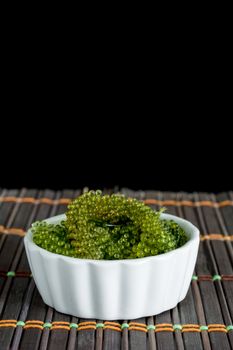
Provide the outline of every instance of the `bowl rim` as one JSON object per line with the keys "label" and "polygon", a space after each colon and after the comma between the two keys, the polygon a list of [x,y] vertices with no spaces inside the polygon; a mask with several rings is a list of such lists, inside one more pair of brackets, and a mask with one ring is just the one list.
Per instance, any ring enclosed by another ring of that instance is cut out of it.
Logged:
{"label": "bowl rim", "polygon": [[[174,215],[162,213],[160,218],[167,220],[173,220],[179,224],[188,225],[191,231],[190,237],[188,237],[188,241],[182,246],[165,253],[159,254],[154,256],[150,256],[141,258],[128,259],[108,260],[104,259],[100,260],[90,259],[86,259],[71,257],[60,254],[55,253],[48,251],[45,249],[40,247],[34,243],[32,238],[33,236],[31,228],[28,229],[24,238],[24,243],[27,247],[27,244],[34,250],[40,251],[43,255],[47,255],[53,258],[59,258],[70,262],[77,263],[83,263],[81,264],[90,263],[98,265],[115,264],[123,263],[132,264],[138,264],[155,259],[156,260],[162,260],[172,255],[182,251],[189,248],[194,242],[200,240],[200,232],[198,228],[189,221]],[[65,213],[41,220],[50,223],[58,223],[61,221],[66,219]]]}

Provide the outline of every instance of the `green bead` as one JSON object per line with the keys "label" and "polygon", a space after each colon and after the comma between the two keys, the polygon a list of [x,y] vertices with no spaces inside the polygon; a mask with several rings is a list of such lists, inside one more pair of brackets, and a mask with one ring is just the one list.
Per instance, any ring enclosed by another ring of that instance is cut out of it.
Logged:
{"label": "green bead", "polygon": [[208,331],[208,326],[202,325],[201,327],[200,325],[200,330],[203,331]]}
{"label": "green bead", "polygon": [[16,324],[16,326],[23,326],[21,327],[25,326],[25,322],[23,321],[18,321]]}
{"label": "green bead", "polygon": [[8,277],[15,277],[16,273],[13,271],[8,271],[7,274]]}
{"label": "green bead", "polygon": [[51,328],[52,326],[52,324],[48,322],[43,324],[43,328]]}
{"label": "green bead", "polygon": [[104,328],[104,324],[102,323],[96,323],[96,328]]}
{"label": "green bead", "polygon": [[213,281],[220,280],[221,280],[221,276],[219,275],[214,275],[212,279]]}
{"label": "green bead", "polygon": [[182,325],[180,324],[174,324],[173,327],[174,330],[182,330]]}
{"label": "green bead", "polygon": [[233,325],[229,325],[227,326],[226,327],[227,331],[233,330]]}
{"label": "green bead", "polygon": [[197,281],[198,280],[198,276],[194,275],[193,274],[192,279],[193,281]]}
{"label": "green bead", "polygon": [[148,325],[147,328],[148,332],[150,330],[155,330],[156,328],[156,326],[154,325]]}
{"label": "green bead", "polygon": [[70,323],[70,328],[76,328],[77,329],[78,328],[78,324],[74,323]]}
{"label": "green bead", "polygon": [[129,324],[127,323],[122,323],[121,328],[122,330],[126,328],[129,328]]}

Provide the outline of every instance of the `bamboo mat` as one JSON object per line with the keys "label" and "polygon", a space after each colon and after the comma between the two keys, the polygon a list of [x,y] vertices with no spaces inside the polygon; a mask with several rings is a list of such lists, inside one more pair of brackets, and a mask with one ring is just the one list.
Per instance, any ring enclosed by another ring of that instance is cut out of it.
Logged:
{"label": "bamboo mat", "polygon": [[35,286],[28,264],[23,244],[23,234],[33,221],[42,219],[65,212],[68,201],[81,193],[80,190],[73,191],[67,190],[56,192],[49,190],[40,191],[35,189],[5,190],[0,190],[0,350],[13,349],[24,349],[28,350],[45,349],[70,349],[99,349],[109,350],[126,349],[138,350],[173,349],[225,349],[233,349],[233,210],[233,192],[217,194],[195,193],[195,194],[146,191],[135,192],[127,189],[121,191],[129,196],[136,197],[156,209],[161,205],[166,206],[167,212],[187,219],[199,227],[202,235],[197,263],[195,269],[192,282],[186,297],[176,308],[158,315],[134,320],[120,320],[112,322],[108,320],[90,320],[80,319],[59,313],[44,304]]}

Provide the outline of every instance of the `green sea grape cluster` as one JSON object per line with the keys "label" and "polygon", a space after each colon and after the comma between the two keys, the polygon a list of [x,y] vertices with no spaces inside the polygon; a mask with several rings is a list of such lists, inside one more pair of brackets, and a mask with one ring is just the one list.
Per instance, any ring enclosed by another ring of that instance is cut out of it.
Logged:
{"label": "green sea grape cluster", "polygon": [[121,194],[103,195],[100,190],[87,192],[77,198],[68,205],[68,209],[66,213],[66,220],[56,225],[47,223],[43,221],[34,223],[32,227],[33,237],[34,242],[42,248],[55,253],[78,258],[93,259],[97,260],[102,259],[110,260],[139,258],[156,255],[170,251],[181,246],[187,241],[187,237],[184,231],[178,224],[173,221],[161,220],[160,215],[164,208],[156,212],[142,202],[132,198],[127,198]]}

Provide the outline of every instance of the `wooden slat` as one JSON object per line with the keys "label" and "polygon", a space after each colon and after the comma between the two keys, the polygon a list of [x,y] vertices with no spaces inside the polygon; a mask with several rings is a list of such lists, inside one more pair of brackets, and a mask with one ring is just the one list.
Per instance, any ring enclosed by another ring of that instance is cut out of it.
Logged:
{"label": "wooden slat", "polygon": [[[30,281],[27,278],[23,279],[13,279],[11,284],[11,280],[7,280],[2,291],[1,296],[0,303],[5,307],[0,308],[1,316],[4,319],[18,319],[24,298],[24,296],[28,289],[29,285]],[[8,250],[4,250],[9,254],[12,250],[12,246],[13,248],[14,254],[10,268],[14,272],[20,260],[23,250],[23,243],[22,238],[15,236],[7,235],[4,246],[9,245]],[[33,208],[30,204],[20,204],[13,220],[11,221],[15,222],[25,228],[32,212]],[[2,348],[9,346],[9,345],[13,339],[14,332],[14,328],[0,328],[0,337],[2,344]],[[23,192],[23,196],[31,195],[36,196],[38,192],[35,190],[28,190]],[[2,264],[6,261],[7,257],[3,257]],[[29,289],[29,290],[32,295],[32,288]],[[30,298],[30,293],[27,299]],[[24,268],[26,266],[24,263]],[[19,334],[19,331],[16,332]]]}
{"label": "wooden slat", "polygon": [[[201,325],[206,325],[207,323],[206,319],[202,300],[199,287],[198,282],[193,280],[186,297],[179,305],[180,314],[182,323],[194,323],[196,322]],[[191,336],[187,333],[184,334],[184,340],[186,347],[190,345],[191,348],[195,349],[195,348],[199,349],[211,350],[209,335],[207,331],[202,331],[201,334],[195,333]],[[193,208],[187,207],[183,207],[185,208],[180,208],[178,212],[179,216],[184,218],[190,221],[198,227],[199,227],[199,224],[197,216]],[[180,199],[187,200],[193,200],[193,195],[185,193],[178,193]],[[201,254],[199,252],[197,262],[201,265]],[[202,249],[203,243],[200,243],[199,251]],[[193,271],[196,273],[196,270]]]}
{"label": "wooden slat", "polygon": [[[217,285],[200,284],[200,289],[204,307],[206,319],[208,324],[215,323],[220,323],[224,324],[224,318],[229,319],[228,315],[223,313],[225,312],[229,313],[226,307],[226,303],[223,291],[220,283],[215,284]],[[214,253],[213,247],[209,241],[204,241],[202,245],[203,245],[203,249],[199,251],[199,257],[201,253],[203,255],[202,264],[197,264],[197,274],[205,273],[202,271],[208,269],[211,274],[219,274],[219,266]],[[200,229],[204,232],[209,232],[209,229],[214,229],[219,230],[219,226],[216,222],[216,218],[214,213],[212,212],[213,208],[204,208],[197,207],[196,210],[198,218],[200,225]],[[223,348],[228,350],[230,347],[229,341],[227,335],[223,333],[214,333],[210,332],[210,339],[212,348],[217,350],[218,349]],[[194,197],[196,201],[200,201],[200,195],[196,194]],[[201,194],[201,198],[203,198],[204,194]],[[215,250],[216,253],[217,246]],[[221,251],[223,248],[221,246]],[[215,290],[215,286],[217,287]]]}
{"label": "wooden slat", "polygon": [[[78,331],[77,344],[77,348],[80,349],[78,348],[85,350],[94,350],[95,346],[95,330],[93,329],[90,329],[86,330],[82,330]],[[88,320],[80,318],[79,320],[80,324],[82,322],[89,321],[96,322],[96,320],[91,319],[89,320],[88,318]]]}

